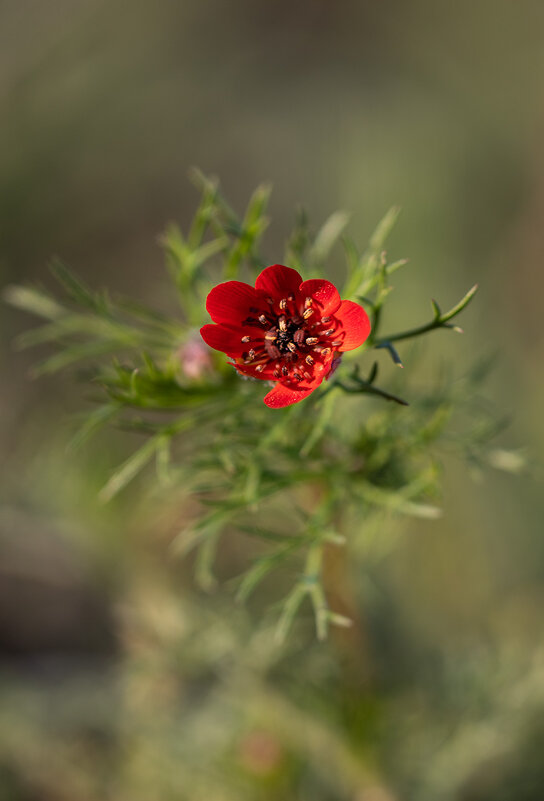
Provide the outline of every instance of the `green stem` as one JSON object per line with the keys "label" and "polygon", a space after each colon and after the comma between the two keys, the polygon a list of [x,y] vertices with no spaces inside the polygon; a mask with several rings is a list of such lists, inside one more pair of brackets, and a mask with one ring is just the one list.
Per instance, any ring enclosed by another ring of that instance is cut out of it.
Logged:
{"label": "green stem", "polygon": [[359,380],[356,386],[351,387],[347,386],[338,380],[335,385],[342,389],[344,391],[349,393],[372,394],[397,403],[404,406],[408,406],[409,404],[401,398],[386,391],[370,385],[366,382]]}
{"label": "green stem", "polygon": [[428,323],[412,329],[373,340],[372,344],[377,347],[381,345],[386,345],[391,342],[403,340],[415,337],[421,335],[437,328],[448,327],[447,323],[461,312],[465,308],[475,295],[478,289],[478,285],[474,285],[458,304],[457,304],[445,314],[440,314],[438,307],[433,301],[433,307],[435,310],[435,317]]}
{"label": "green stem", "polygon": [[329,611],[323,587],[321,581],[321,575],[323,555],[323,543],[316,543],[309,549],[307,557],[304,578],[304,583],[306,587],[306,591],[309,595],[314,610],[317,638],[322,641],[327,637],[329,615]]}

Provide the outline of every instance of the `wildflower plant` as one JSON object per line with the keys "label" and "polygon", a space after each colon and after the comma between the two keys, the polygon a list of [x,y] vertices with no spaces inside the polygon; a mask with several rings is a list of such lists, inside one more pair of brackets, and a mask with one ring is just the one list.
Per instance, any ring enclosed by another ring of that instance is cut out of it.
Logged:
{"label": "wildflower plant", "polygon": [[[500,424],[486,406],[474,402],[486,370],[482,366],[415,388],[402,370],[385,385],[378,381],[379,363],[388,358],[401,367],[404,343],[442,328],[458,332],[457,319],[475,296],[476,286],[446,312],[433,299],[430,319],[409,330],[382,332],[382,313],[392,288],[391,279],[407,260],[389,261],[384,245],[399,212],[391,209],[380,223],[363,253],[345,233],[348,217],[337,211],[315,234],[301,211],[281,259],[264,260],[261,251],[269,189],[258,187],[240,219],[222,194],[216,182],[195,171],[193,176],[202,198],[187,233],[171,225],[162,239],[169,273],[181,311],[172,317],[134,301],[92,290],[58,261],[51,268],[64,293],[61,299],[41,288],[13,286],[5,291],[8,302],[45,320],[44,324],[21,335],[16,343],[21,347],[54,344],[54,353],[36,365],[35,375],[51,374],[83,363],[85,380],[93,387],[94,402],[72,442],[80,446],[106,425],[131,430],[141,436],[141,444],[103,484],[101,501],[109,501],[141,474],[154,475],[164,501],[176,505],[183,522],[171,545],[176,558],[194,551],[195,580],[205,589],[214,588],[215,567],[223,538],[243,536],[245,554],[231,578],[238,601],[248,602],[268,579],[279,604],[276,627],[278,639],[284,639],[305,600],[313,607],[318,638],[325,638],[330,625],[349,626],[351,620],[327,600],[337,595],[338,574],[328,568],[334,549],[346,549],[344,564],[357,568],[368,532],[378,523],[384,540],[394,517],[403,515],[431,519],[439,515],[440,449],[453,451],[477,469],[486,463],[512,463],[489,445]],[[326,270],[333,253],[343,252],[346,280],[338,292]],[[263,382],[270,384],[263,404]]]}

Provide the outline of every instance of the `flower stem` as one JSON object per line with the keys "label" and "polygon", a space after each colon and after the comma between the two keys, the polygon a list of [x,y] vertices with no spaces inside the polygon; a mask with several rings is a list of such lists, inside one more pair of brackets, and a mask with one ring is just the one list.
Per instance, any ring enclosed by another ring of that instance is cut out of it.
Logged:
{"label": "flower stem", "polygon": [[418,327],[402,332],[375,339],[372,343],[375,347],[386,346],[390,343],[415,337],[421,335],[437,328],[447,327],[454,328],[454,326],[448,325],[449,321],[459,314],[470,302],[478,290],[478,286],[476,283],[467,293],[454,307],[444,314],[441,313],[437,303],[433,301],[433,308],[435,312],[434,318],[428,323]]}

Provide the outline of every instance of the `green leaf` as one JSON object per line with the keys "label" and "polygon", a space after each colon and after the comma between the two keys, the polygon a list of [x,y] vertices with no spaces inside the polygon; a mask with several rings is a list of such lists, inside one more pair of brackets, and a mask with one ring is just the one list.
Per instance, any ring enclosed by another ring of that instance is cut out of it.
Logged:
{"label": "green leaf", "polygon": [[113,322],[83,314],[65,314],[53,322],[31,329],[18,336],[15,342],[17,349],[24,349],[38,345],[61,340],[75,336],[82,335],[106,338],[112,340],[122,329]]}
{"label": "green leaf", "polygon": [[292,266],[304,274],[304,264],[306,253],[310,243],[310,239],[309,224],[307,214],[303,207],[298,207],[295,216],[295,223],[291,234],[286,245],[285,262],[288,266]]}
{"label": "green leaf", "polygon": [[238,602],[245,602],[267,575],[283,561],[284,557],[288,555],[288,550],[283,550],[265,556],[256,561],[245,573],[242,580],[236,596]]}
{"label": "green leaf", "polygon": [[235,509],[225,509],[221,504],[218,509],[207,515],[181,531],[173,540],[171,546],[172,552],[177,556],[183,557],[209,537],[214,537],[229,521],[235,512]]}
{"label": "green leaf", "polygon": [[199,548],[195,564],[195,578],[199,587],[208,592],[215,588],[217,581],[213,573],[213,565],[217,551],[221,531],[218,529],[205,538]]}
{"label": "green leaf", "polygon": [[115,295],[115,308],[129,316],[133,317],[145,325],[165,331],[171,336],[174,344],[179,341],[183,328],[179,321],[172,319],[166,315],[136,300]]}
{"label": "green leaf", "polygon": [[229,242],[227,237],[220,237],[205,243],[192,253],[191,258],[193,272],[197,270],[202,264],[215,255],[223,250],[228,246]]}
{"label": "green leaf", "polygon": [[71,299],[79,305],[87,308],[101,315],[109,316],[111,312],[110,305],[107,297],[103,294],[96,293],[92,291],[74,274],[59,260],[54,260],[50,266],[51,271],[55,277],[62,285]]}
{"label": "green leaf", "polygon": [[43,290],[25,286],[9,285],[3,291],[3,298],[9,304],[15,307],[46,319],[55,320],[67,313],[66,309]]}
{"label": "green leaf", "polygon": [[386,265],[386,271],[387,277],[391,275],[399,269],[409,263],[409,259],[400,259],[396,261]]}
{"label": "green leaf", "polygon": [[437,468],[432,465],[413,480],[403,486],[393,489],[387,489],[377,486],[366,480],[360,482],[357,487],[365,501],[373,505],[387,508],[394,512],[430,519],[436,519],[442,515],[442,510],[438,507],[429,504],[417,502],[413,500],[435,486],[437,477]]}
{"label": "green leaf", "polygon": [[237,278],[242,261],[247,258],[253,267],[261,267],[261,261],[257,254],[257,245],[269,223],[269,219],[263,215],[270,195],[270,186],[262,186],[257,188],[250,200],[243,221],[230,226],[226,229],[237,239],[227,257],[224,272],[224,278],[229,280]]}
{"label": "green leaf", "polygon": [[70,450],[77,450],[95,433],[101,428],[114,419],[122,408],[120,404],[110,403],[99,407],[88,415],[84,423],[72,438],[68,446]]}
{"label": "green leaf", "polygon": [[447,312],[447,313],[440,316],[440,322],[443,323],[450,320],[456,316],[466,308],[475,295],[479,287],[476,283],[458,303]]}
{"label": "green leaf", "polygon": [[213,177],[208,177],[201,171],[197,168],[192,168],[188,174],[193,183],[205,197],[205,204],[213,214],[209,215],[217,219],[221,214],[224,218],[227,225],[231,226],[235,229],[239,227],[239,221],[236,214],[219,191],[219,182],[217,178]]}
{"label": "green leaf", "polygon": [[320,400],[320,408],[310,433],[300,450],[300,456],[305,459],[317,443],[323,436],[332,417],[338,397],[336,389],[336,385],[333,385],[325,396]]}
{"label": "green leaf", "polygon": [[268,220],[264,216],[269,200],[272,188],[270,184],[263,184],[256,189],[249,201],[243,224],[244,228],[250,229],[257,224],[259,227],[264,224],[267,228]]}
{"label": "green leaf", "polygon": [[368,248],[360,259],[356,268],[348,278],[343,294],[347,298],[352,299],[359,295],[367,296],[372,289],[379,285],[383,293],[387,289],[386,280],[390,272],[393,272],[404,264],[405,260],[396,261],[388,270],[383,249],[384,244],[400,213],[400,207],[393,207],[386,214],[380,222],[371,237]]}
{"label": "green leaf", "polygon": [[117,351],[119,348],[119,341],[101,341],[97,342],[89,342],[81,344],[68,346],[66,349],[43,361],[34,367],[32,372],[34,376],[38,376],[55,373],[64,368],[75,363],[86,359],[93,358]]}
{"label": "green leaf", "polygon": [[338,613],[333,612],[329,610],[328,613],[328,619],[330,624],[336,626],[344,628],[349,628],[353,625],[353,621],[349,618],[345,616]]}
{"label": "green leaf", "polygon": [[317,639],[321,641],[327,639],[328,629],[328,625],[330,621],[330,612],[328,608],[324,591],[321,583],[317,582],[311,588],[309,593],[314,611]]}
{"label": "green leaf", "polygon": [[172,482],[171,459],[171,444],[172,438],[169,436],[165,435],[159,438],[158,446],[156,452],[156,471],[159,484],[166,486],[170,485]]}
{"label": "green leaf", "polygon": [[525,452],[521,450],[491,449],[487,455],[487,460],[490,466],[496,469],[515,474],[519,474],[525,471],[527,467],[527,458]]}
{"label": "green leaf", "polygon": [[341,211],[337,211],[328,218],[321,228],[316,237],[310,252],[310,258],[319,265],[327,259],[334,246],[349,223],[350,216],[347,212]]}
{"label": "green leaf", "polygon": [[307,593],[306,589],[301,584],[297,584],[294,588],[288,595],[283,604],[283,608],[276,630],[276,640],[281,644],[284,642],[290,630],[297,612]]}
{"label": "green leaf", "polygon": [[381,220],[370,238],[370,249],[375,253],[379,253],[383,248],[389,235],[396,223],[401,211],[400,206],[395,206],[390,208]]}
{"label": "green leaf", "polygon": [[162,435],[150,439],[139,449],[126,460],[113,474],[100,492],[99,497],[102,502],[109,502],[135,478],[152,458],[160,444],[162,440]]}
{"label": "green leaf", "polygon": [[347,268],[348,279],[353,276],[359,264],[360,256],[357,248],[353,240],[347,237],[342,237],[342,244],[344,248]]}

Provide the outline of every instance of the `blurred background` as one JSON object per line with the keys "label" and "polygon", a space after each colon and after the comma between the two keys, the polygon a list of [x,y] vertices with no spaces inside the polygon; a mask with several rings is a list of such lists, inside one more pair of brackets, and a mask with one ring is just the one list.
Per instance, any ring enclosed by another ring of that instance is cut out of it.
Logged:
{"label": "blurred background", "polygon": [[481,291],[463,318],[464,338],[437,333],[432,350],[463,373],[476,357],[498,357],[486,391],[511,424],[497,443],[526,450],[530,471],[520,476],[491,472],[476,483],[464,464],[446,462],[443,519],[402,526],[394,548],[369,552],[364,572],[354,578],[361,617],[349,634],[333,635],[325,645],[314,642],[310,611],[285,648],[274,647],[249,610],[235,606],[228,586],[207,597],[195,590],[188,570],[168,556],[167,539],[179,521],[129,490],[110,506],[100,506],[95,495],[123,451],[122,437],[104,437],[74,455],[65,451],[73,413],[82,409],[82,389],[69,377],[29,380],[34,353],[13,353],[12,338],[34,321],[4,306],[0,314],[2,345],[0,536],[0,801],[131,801],[277,799],[373,801],[540,801],[544,796],[544,561],[542,472],[544,383],[541,315],[544,247],[544,5],[541,0],[422,0],[261,2],[205,0],[1,0],[0,9],[0,271],[1,285],[29,280],[51,285],[46,263],[56,254],[94,286],[106,284],[167,310],[171,303],[158,239],[168,221],[186,226],[199,198],[186,176],[193,165],[220,177],[225,192],[239,212],[259,181],[274,184],[265,252],[274,263],[302,202],[316,226],[338,207],[352,212],[349,233],[362,247],[379,219],[393,203],[404,208],[388,247],[394,257],[410,257],[410,268],[397,280],[387,328],[402,328],[427,318],[431,296],[448,308],[476,281]]}

